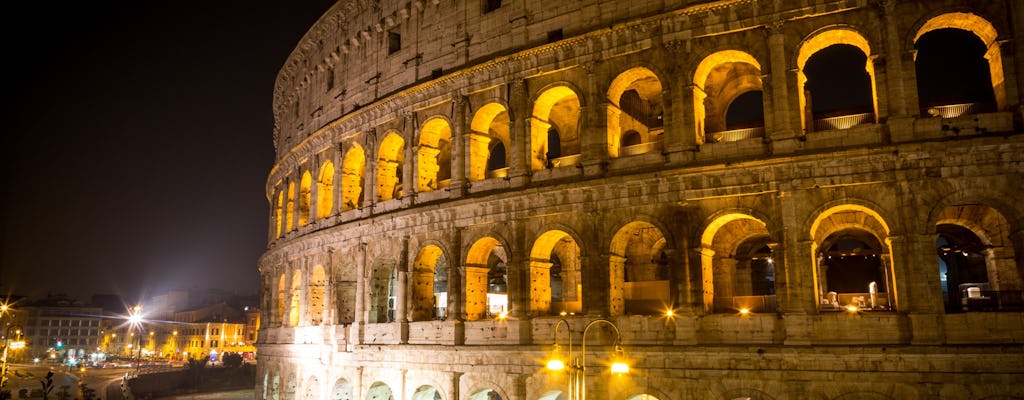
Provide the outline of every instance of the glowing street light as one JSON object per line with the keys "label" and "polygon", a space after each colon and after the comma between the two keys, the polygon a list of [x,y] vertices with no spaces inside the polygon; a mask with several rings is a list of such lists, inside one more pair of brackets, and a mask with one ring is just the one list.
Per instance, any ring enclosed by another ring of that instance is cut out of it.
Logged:
{"label": "glowing street light", "polygon": [[[3,351],[0,357],[0,391],[6,386],[7,381],[8,361],[7,363],[9,349],[20,349],[25,347],[25,343],[22,339],[22,329],[16,325],[11,325],[5,330],[3,338]],[[12,311],[9,305],[3,303],[0,307],[0,322],[8,314]]]}
{"label": "glowing street light", "polygon": [[[569,375],[569,381],[568,400],[586,400],[586,349],[587,335],[591,327],[600,324],[606,324],[612,327],[615,333],[615,342],[610,372],[616,375],[629,374],[629,367],[625,360],[624,352],[620,344],[621,336],[619,329],[613,322],[603,319],[593,320],[586,325],[583,331],[581,348],[578,355],[573,354],[572,330],[567,320],[561,319],[555,324],[554,339],[554,346],[551,357],[546,363],[546,368],[552,371],[560,371],[568,369]],[[558,328],[564,323],[569,334],[568,352],[566,356],[568,363],[562,357],[561,348],[557,343]]]}

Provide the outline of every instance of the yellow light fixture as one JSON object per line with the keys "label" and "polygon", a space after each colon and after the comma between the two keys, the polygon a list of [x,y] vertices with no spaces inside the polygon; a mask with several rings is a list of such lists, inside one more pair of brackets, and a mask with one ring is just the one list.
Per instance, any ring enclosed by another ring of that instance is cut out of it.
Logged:
{"label": "yellow light fixture", "polygon": [[552,352],[551,357],[546,364],[546,368],[553,371],[560,371],[565,369],[565,362],[561,359],[560,352],[560,345],[555,344]]}
{"label": "yellow light fixture", "polygon": [[858,307],[855,305],[850,305],[846,306],[846,308],[847,311],[853,313],[851,312],[856,312],[858,311]]}
{"label": "yellow light fixture", "polygon": [[625,361],[625,357],[623,349],[620,345],[616,345],[615,350],[613,357],[613,361],[611,365],[611,373],[613,374],[620,375],[629,373],[629,366]]}
{"label": "yellow light fixture", "polygon": [[669,318],[672,318],[674,315],[674,310],[670,309],[669,309],[665,311],[665,316]]}
{"label": "yellow light fixture", "polygon": [[751,311],[747,308],[741,308],[739,311],[740,314],[744,316],[747,315],[749,315]]}

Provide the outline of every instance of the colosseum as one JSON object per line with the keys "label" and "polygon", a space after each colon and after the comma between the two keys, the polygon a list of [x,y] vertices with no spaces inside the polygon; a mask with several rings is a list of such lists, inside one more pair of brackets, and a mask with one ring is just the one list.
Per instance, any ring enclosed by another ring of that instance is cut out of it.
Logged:
{"label": "colosseum", "polygon": [[576,0],[559,4],[538,0],[340,0],[304,36],[279,71],[273,93],[275,163],[265,186],[270,208],[267,252],[260,259],[262,310],[256,397],[262,399],[451,400],[645,400],[1024,399],[1024,167],[1024,2],[1017,0]]}

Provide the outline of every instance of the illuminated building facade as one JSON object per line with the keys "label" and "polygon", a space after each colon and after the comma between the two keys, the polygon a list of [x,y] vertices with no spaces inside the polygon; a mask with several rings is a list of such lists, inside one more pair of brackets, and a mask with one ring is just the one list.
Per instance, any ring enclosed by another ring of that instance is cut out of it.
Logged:
{"label": "illuminated building facade", "polygon": [[[1024,135],[1021,100],[1024,90],[1024,4],[1018,1],[888,0],[579,1],[435,0],[387,1],[342,0],[312,27],[283,65],[274,89],[276,163],[267,180],[269,247],[260,261],[262,325],[258,342],[258,399],[565,399],[567,375],[543,368],[554,341],[590,345],[586,394],[597,399],[905,399],[1024,398],[1024,204]],[[605,371],[616,335],[604,327],[581,337],[582,327],[602,317],[617,325],[632,372],[616,377]],[[570,329],[555,332],[563,318]]]}

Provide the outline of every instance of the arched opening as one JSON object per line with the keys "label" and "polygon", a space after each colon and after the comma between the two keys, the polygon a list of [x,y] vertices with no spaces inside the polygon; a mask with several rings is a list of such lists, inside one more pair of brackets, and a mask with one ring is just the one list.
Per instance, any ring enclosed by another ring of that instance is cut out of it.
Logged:
{"label": "arched opening", "polygon": [[856,310],[860,311],[877,310],[896,310],[895,277],[893,271],[888,227],[878,214],[865,207],[849,204],[831,208],[816,219],[812,227],[815,274],[820,310],[825,311]]}
{"label": "arched opening", "polygon": [[318,180],[317,191],[317,218],[326,218],[330,216],[333,210],[334,194],[334,179],[335,171],[334,164],[330,161],[326,161],[321,168]]}
{"label": "arched opening", "polygon": [[877,115],[877,100],[874,81],[874,64],[870,61],[871,50],[867,40],[858,32],[845,28],[823,30],[804,41],[800,48],[797,61],[798,67],[797,78],[802,126],[806,131],[819,131],[849,128],[861,124],[874,123]]}
{"label": "arched opening", "polygon": [[489,317],[498,316],[508,311],[507,265],[508,256],[504,248],[497,239],[490,237],[485,237],[476,241],[470,248],[468,253],[465,270],[466,282],[466,303],[465,307],[467,320],[477,320]]}
{"label": "arched opening", "polygon": [[280,393],[281,379],[279,375],[275,374],[272,380],[271,385],[269,397],[273,400],[280,400]]}
{"label": "arched opening", "polygon": [[575,165],[580,151],[579,123],[580,109],[580,102],[576,93],[567,86],[558,86],[546,90],[535,100],[531,122],[531,170],[538,170],[555,167]]}
{"label": "arched opening", "polygon": [[292,275],[290,303],[289,310],[289,321],[288,326],[295,327],[299,325],[301,316],[302,284],[302,278],[301,271],[297,270]]}
{"label": "arched opening", "polygon": [[509,121],[509,116],[505,106],[494,102],[483,105],[475,114],[470,126],[469,144],[470,148],[469,179],[473,181],[507,176],[508,160],[506,150],[510,144]]}
{"label": "arched opening", "polygon": [[435,387],[427,385],[418,387],[412,396],[411,400],[442,400],[443,398],[440,391],[435,388]]}
{"label": "arched opening", "polygon": [[[647,153],[662,146],[664,129],[664,105],[662,93],[663,89],[661,82],[653,72],[643,67],[634,67],[622,73],[614,79],[607,93],[609,102],[607,109],[608,143],[609,156],[616,157]],[[628,138],[629,142],[623,141]]]}
{"label": "arched opening", "polygon": [[370,297],[369,314],[366,320],[370,323],[388,323],[396,321],[397,299],[397,278],[395,265],[395,261],[390,259],[378,259],[374,264],[370,286]]}
{"label": "arched opening", "polygon": [[450,183],[451,175],[451,128],[446,120],[439,118],[433,118],[426,122],[421,129],[418,148],[417,167],[417,191],[424,192],[436,190],[447,187]]}
{"label": "arched opening", "polygon": [[308,300],[311,325],[318,326],[323,322],[324,311],[326,303],[326,289],[327,285],[326,276],[323,266],[317,264],[313,269],[308,290]]}
{"label": "arched opening", "polygon": [[401,136],[394,132],[388,132],[381,143],[377,163],[377,197],[380,202],[402,197],[402,171],[404,163],[404,140]]}
{"label": "arched opening", "polygon": [[367,393],[366,400],[394,400],[391,388],[387,384],[378,381],[373,383],[370,387]]}
{"label": "arched opening", "polygon": [[342,164],[342,207],[343,211],[351,210],[362,207],[363,201],[362,193],[363,189],[366,160],[365,154],[361,146],[354,144],[345,155]]}
{"label": "arched opening", "polygon": [[490,147],[487,162],[487,177],[498,177],[499,171],[507,168],[507,152],[504,143],[499,141],[495,143]]}
{"label": "arched opening", "polygon": [[278,191],[276,198],[276,202],[274,212],[275,233],[275,237],[281,237],[283,233],[283,229],[282,228],[284,224],[283,218],[284,206],[284,191]]}
{"label": "arched opening", "polygon": [[530,256],[530,280],[531,312],[535,315],[556,315],[582,312],[582,288],[580,247],[571,235],[561,230],[551,230],[540,235],[533,244]]}
{"label": "arched opening", "polygon": [[658,398],[654,396],[647,394],[640,394],[629,397],[627,400],[658,400]]}
{"label": "arched opening", "polygon": [[[697,67],[694,76],[694,113],[698,143],[709,143],[740,140],[764,137],[763,102],[759,104],[752,101],[751,96],[760,96],[756,94],[741,99],[741,96],[751,92],[760,93],[763,87],[760,64],[754,57],[745,52],[734,50],[722,50],[706,57]],[[735,129],[730,129],[728,115],[733,114]],[[742,120],[742,125],[736,122]]]}
{"label": "arched opening", "polygon": [[448,262],[442,249],[435,245],[428,245],[421,249],[415,260],[413,268],[413,276],[412,317],[413,321],[440,320],[446,316],[448,290],[447,283]]}
{"label": "arched opening", "polygon": [[316,377],[311,377],[305,384],[305,389],[302,398],[306,400],[315,400],[320,399],[320,387],[319,382]]}
{"label": "arched opening", "polygon": [[469,396],[469,400],[503,400],[503,399],[498,392],[492,389],[483,389],[475,392]]}
{"label": "arched opening", "polygon": [[637,315],[650,315],[661,314],[672,307],[669,279],[670,273],[666,239],[662,231],[648,222],[630,222],[620,229],[612,239],[609,257],[610,267],[610,315],[632,314]]}
{"label": "arched opening", "polygon": [[727,107],[727,111],[725,119],[726,124],[725,129],[729,131],[756,128],[764,126],[763,100],[763,92],[759,90],[746,92],[736,97]]}
{"label": "arched opening", "polygon": [[354,400],[353,392],[352,384],[348,381],[344,379],[339,379],[335,384],[330,397],[331,400]]}
{"label": "arched opening", "polygon": [[961,115],[1002,110],[1006,107],[1006,95],[1000,46],[996,39],[998,35],[994,27],[989,21],[974,14],[957,12],[940,15],[930,19],[919,29],[914,39],[918,97],[922,116],[953,118]]}
{"label": "arched opening", "polygon": [[717,313],[756,312],[775,312],[777,306],[774,287],[775,269],[771,246],[774,245],[763,221],[747,214],[731,213],[717,218],[709,224],[702,236],[701,253],[705,311]]}
{"label": "arched opening", "polygon": [[299,227],[309,224],[311,204],[311,192],[312,180],[309,170],[303,172],[300,183],[299,202]]}
{"label": "arched opening", "polygon": [[295,191],[295,185],[293,181],[288,183],[286,210],[286,223],[285,232],[290,231],[295,227],[294,223]]}
{"label": "arched opening", "polygon": [[949,206],[941,211],[936,224],[936,251],[945,308],[947,312],[1000,311],[1017,311],[1024,310],[1023,284],[1017,258],[1008,233],[1013,231],[1002,214],[990,207],[980,204],[963,203]]}

